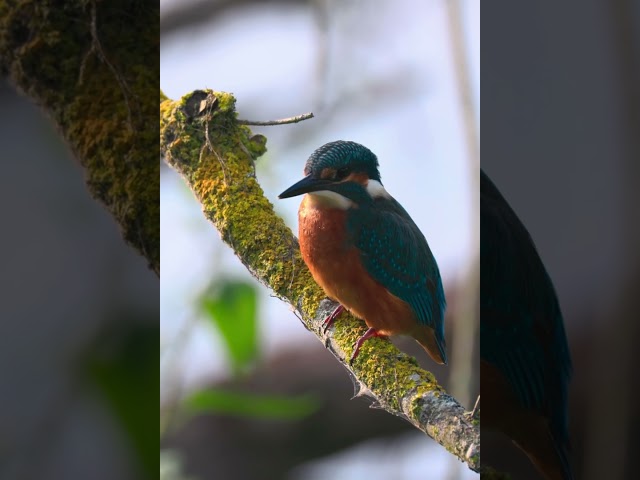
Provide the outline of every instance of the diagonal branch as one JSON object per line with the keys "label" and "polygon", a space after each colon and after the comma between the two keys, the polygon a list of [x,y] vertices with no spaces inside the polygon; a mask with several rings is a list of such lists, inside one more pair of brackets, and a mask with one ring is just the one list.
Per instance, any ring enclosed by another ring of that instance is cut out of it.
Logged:
{"label": "diagonal branch", "polygon": [[321,321],[335,306],[315,283],[301,257],[297,240],[281,218],[276,215],[271,204],[265,197],[255,175],[254,161],[266,151],[264,136],[252,136],[249,127],[237,123],[234,97],[229,94],[206,90],[192,92],[178,101],[164,100],[161,104],[161,153],[167,162],[182,175],[202,205],[205,215],[216,227],[224,240],[253,275],[285,302],[291,305],[305,327],[316,335],[334,355],[353,375],[360,387],[359,395],[369,395],[384,409],[407,420],[434,439],[476,472],[480,467],[480,429],[477,421],[472,421],[458,402],[444,391],[432,374],[419,368],[415,360],[401,352],[388,340],[378,338],[366,342],[353,365],[348,362],[354,342],[365,332],[364,323],[345,313],[335,327],[324,334]]}

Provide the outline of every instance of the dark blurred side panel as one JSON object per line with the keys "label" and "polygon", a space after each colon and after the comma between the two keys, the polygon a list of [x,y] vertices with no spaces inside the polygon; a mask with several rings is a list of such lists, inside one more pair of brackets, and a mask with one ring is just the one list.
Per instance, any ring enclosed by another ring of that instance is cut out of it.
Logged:
{"label": "dark blurred side panel", "polygon": [[[637,319],[640,308],[640,226],[638,208],[640,196],[640,6],[631,0],[605,2],[591,1],[566,3],[508,2],[484,2],[481,13],[482,168],[496,184],[531,235],[556,290],[562,311],[575,373],[569,386],[569,429],[572,445],[571,460],[576,478],[587,479],[607,478],[620,479],[633,477],[632,453],[638,446],[637,435],[631,435],[639,426],[637,365],[640,352],[634,345],[640,334]],[[482,430],[482,462],[522,480],[539,478],[527,458],[502,435]]]}
{"label": "dark blurred side panel", "polygon": [[[8,78],[0,78],[0,311],[0,479],[59,479],[130,480],[157,478],[157,425],[159,382],[157,360],[159,352],[159,282],[148,261],[126,244],[119,226],[104,205],[90,196],[86,183],[86,172],[63,141],[51,118],[26,95],[21,95]],[[104,19],[110,15],[121,16],[116,43],[131,26],[127,24],[141,8],[158,9],[157,3],[147,1],[105,6],[103,2],[68,2],[52,13],[43,2],[33,2],[55,20],[68,19],[69,25],[51,43],[69,41],[65,33],[89,28],[90,9],[100,3],[95,28],[99,35],[104,33]],[[137,98],[151,116],[138,112],[143,124],[158,128],[159,55],[148,57],[148,65],[137,69],[135,74],[158,83],[152,98]],[[30,2],[0,2],[0,10],[21,9],[30,13]],[[87,43],[87,62],[96,61],[98,46]],[[28,35],[16,27],[15,31],[0,31],[1,44],[12,35]],[[142,46],[159,50],[158,35],[153,43]],[[102,118],[96,118],[95,135],[99,135]],[[67,68],[73,59],[61,59],[59,63]],[[120,61],[110,57],[110,68]],[[52,89],[58,84],[41,82]],[[45,71],[41,74],[55,76],[55,72]],[[100,100],[99,91],[91,92]]]}

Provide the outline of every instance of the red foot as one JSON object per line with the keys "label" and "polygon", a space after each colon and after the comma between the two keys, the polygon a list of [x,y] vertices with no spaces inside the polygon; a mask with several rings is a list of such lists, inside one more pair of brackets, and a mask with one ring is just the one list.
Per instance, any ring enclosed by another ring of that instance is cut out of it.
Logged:
{"label": "red foot", "polygon": [[325,334],[329,327],[333,324],[336,319],[344,310],[344,306],[340,304],[334,310],[329,316],[327,316],[323,322],[323,331]]}
{"label": "red foot", "polygon": [[359,338],[355,344],[355,349],[350,359],[350,364],[352,364],[355,359],[358,355],[361,347],[365,341],[371,338],[376,337],[385,336],[380,334],[374,328],[369,328],[364,335]]}

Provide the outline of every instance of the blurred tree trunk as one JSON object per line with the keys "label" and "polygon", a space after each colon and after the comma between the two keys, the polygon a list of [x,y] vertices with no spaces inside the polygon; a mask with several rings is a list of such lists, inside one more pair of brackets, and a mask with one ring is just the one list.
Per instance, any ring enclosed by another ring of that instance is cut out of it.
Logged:
{"label": "blurred tree trunk", "polygon": [[121,227],[124,239],[148,260],[150,267],[159,275],[160,263],[159,234],[159,178],[157,108],[159,85],[159,3],[150,1],[128,2],[122,1],[108,2],[77,0],[62,3],[49,0],[19,1],[0,0],[0,70],[9,76],[14,86],[46,111],[86,171],[88,187],[92,195],[107,207]]}

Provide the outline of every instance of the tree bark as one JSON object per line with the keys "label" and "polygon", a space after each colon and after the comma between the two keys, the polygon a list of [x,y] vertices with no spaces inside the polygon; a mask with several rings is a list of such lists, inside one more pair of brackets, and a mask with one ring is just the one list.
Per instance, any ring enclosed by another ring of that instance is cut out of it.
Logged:
{"label": "tree bark", "polygon": [[254,161],[266,151],[266,138],[260,135],[253,135],[248,127],[237,123],[234,97],[226,93],[198,89],[175,102],[164,97],[160,107],[161,152],[167,163],[181,174],[202,205],[205,216],[215,225],[222,237],[252,274],[278,297],[292,306],[299,319],[351,373],[359,386],[359,395],[371,396],[384,410],[405,419],[434,439],[476,472],[480,466],[480,421],[470,419],[462,406],[441,387],[431,373],[419,368],[415,360],[401,352],[389,340],[377,338],[367,341],[352,366],[348,363],[354,343],[366,330],[364,322],[344,313],[332,329],[323,332],[321,322],[336,306],[314,281],[301,256],[297,240],[281,218],[276,215],[270,202],[266,199],[256,178]]}
{"label": "tree bark", "polygon": [[41,106],[55,124],[86,172],[88,188],[93,196],[105,204],[120,226],[125,240],[147,259],[150,267],[159,275],[160,265],[159,230],[159,178],[157,108],[159,85],[159,6],[157,2],[145,1],[127,2],[123,1],[75,0],[64,2],[49,0],[0,0],[0,72],[9,76],[15,87]]}

